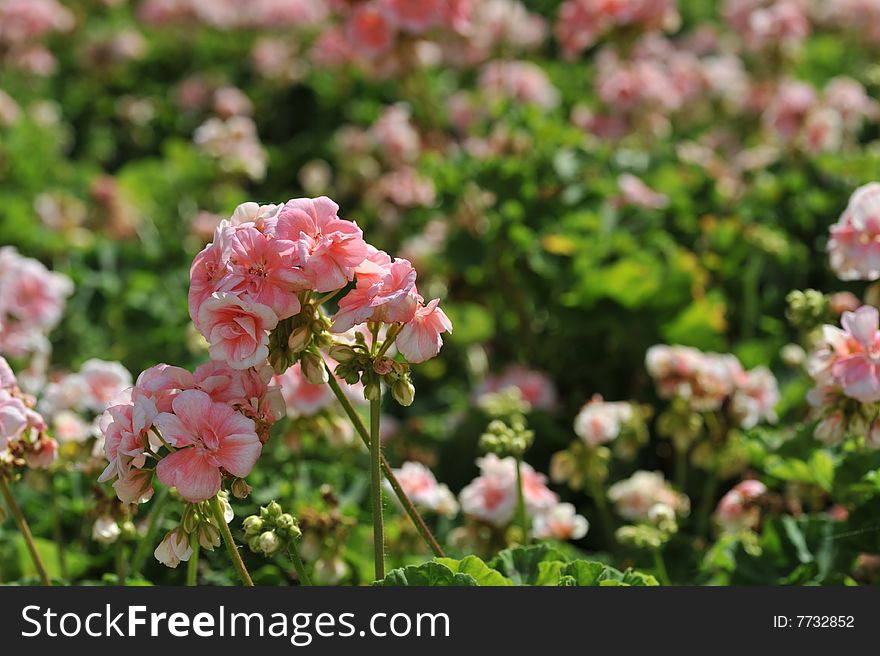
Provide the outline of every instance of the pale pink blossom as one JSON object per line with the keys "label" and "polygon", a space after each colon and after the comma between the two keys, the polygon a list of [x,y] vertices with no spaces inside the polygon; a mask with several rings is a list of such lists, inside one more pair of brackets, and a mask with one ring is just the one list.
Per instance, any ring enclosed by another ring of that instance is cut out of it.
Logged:
{"label": "pale pink blossom", "polygon": [[349,39],[351,51],[367,58],[374,58],[387,52],[391,49],[395,39],[395,31],[390,19],[378,4],[374,2],[367,2],[358,6],[348,19],[345,25],[345,36]]}
{"label": "pale pink blossom", "polygon": [[661,209],[666,207],[669,201],[666,195],[655,191],[646,185],[641,179],[634,175],[630,174],[622,174],[617,181],[620,194],[620,203],[624,205],[630,205],[650,209]]}
{"label": "pale pink blossom", "polygon": [[599,446],[610,442],[617,438],[623,426],[632,420],[634,416],[632,404],[624,402],[606,402],[600,395],[596,395],[587,403],[583,406],[574,421],[574,432],[589,446]]}
{"label": "pale pink blossom", "polygon": [[328,198],[323,196],[313,199],[304,198],[290,200],[279,211],[273,233],[275,238],[292,242],[290,251],[312,289],[318,292],[330,292],[341,288],[353,279],[356,267],[362,263],[367,254],[367,247],[361,231],[354,222],[341,219],[338,215],[339,206]]}
{"label": "pale pink blossom", "polygon": [[831,226],[828,247],[831,267],[841,280],[875,280],[880,278],[880,183],[872,182],[855,190],[838,222]]}
{"label": "pale pink blossom", "polygon": [[431,28],[439,25],[444,18],[445,6],[448,0],[379,0],[379,5],[395,26],[403,31],[415,33],[422,33]]}
{"label": "pale pink blossom", "polygon": [[338,333],[345,332],[354,326],[369,321],[377,321],[386,323],[407,322],[413,318],[422,299],[417,293],[415,286],[416,272],[409,261],[402,259],[393,260],[385,252],[369,247],[368,257],[357,267],[357,285],[339,301],[339,310],[333,318],[332,331]]}
{"label": "pale pink blossom", "polygon": [[518,365],[513,365],[504,369],[501,374],[488,377],[475,391],[474,396],[477,400],[486,395],[513,389],[518,391],[522,400],[529,404],[530,408],[548,410],[554,408],[557,402],[557,392],[553,383],[545,373]]}
{"label": "pale pink blossom", "polygon": [[662,504],[669,507],[678,514],[685,515],[689,512],[690,503],[687,496],[673,490],[665,480],[661,473],[641,470],[634,473],[630,478],[619,481],[608,489],[608,499],[614,503],[618,513],[627,520],[636,521],[643,521],[648,519],[650,509],[657,504]]}
{"label": "pale pink blossom", "polygon": [[454,496],[446,485],[438,483],[433,473],[425,465],[415,462],[406,462],[399,468],[394,470],[395,475],[402,489],[413,503],[419,508],[437,513],[444,516],[453,517],[458,511],[458,505]]}
{"label": "pale pink blossom", "polygon": [[741,427],[746,428],[751,428],[764,421],[775,422],[777,418],[775,408],[781,398],[776,378],[768,368],[762,366],[743,373],[737,377],[736,388],[731,400],[731,410],[738,420]]}
{"label": "pale pink blossom", "polygon": [[27,409],[21,399],[12,395],[5,389],[0,389],[0,449],[5,448],[9,441],[17,438],[28,427],[28,422]]}
{"label": "pale pink blossom", "polygon": [[161,563],[170,568],[176,568],[183,561],[188,561],[193,553],[188,534],[184,531],[182,527],[178,527],[166,534],[166,535],[154,551],[154,557]]}
{"label": "pale pink blossom", "polygon": [[768,491],[766,486],[758,480],[750,479],[739,483],[722,497],[715,512],[715,518],[723,531],[733,533],[746,529],[755,529],[759,524],[761,516],[761,509],[755,502]]}
{"label": "pale pink blossom", "polygon": [[46,436],[41,436],[39,439],[32,443],[25,453],[25,457],[28,467],[35,469],[47,469],[54,463],[58,455],[58,442],[53,438]]}
{"label": "pale pink blossom", "polygon": [[843,394],[864,403],[872,403],[880,400],[880,328],[877,323],[880,319],[877,308],[870,306],[863,306],[854,312],[844,312],[841,319],[842,330],[829,326],[825,326],[825,336],[829,349],[828,355],[831,375],[834,382],[841,387]]}
{"label": "pale pink blossom", "polygon": [[399,351],[411,363],[423,362],[436,356],[443,344],[441,334],[445,332],[451,333],[453,328],[450,320],[439,306],[439,299],[434,299],[426,305],[420,305],[412,319],[405,324],[398,336],[396,343]]}
{"label": "pale pink blossom", "polygon": [[110,406],[99,419],[99,427],[104,437],[104,454],[108,461],[108,465],[98,480],[102,482],[118,478],[114,485],[120,499],[126,502],[135,503],[148,498],[152,495],[151,472],[142,468],[146,461],[147,455],[144,451],[151,442],[148,433],[157,415],[155,403],[145,395],[135,394],[131,403]]}
{"label": "pale pink blossom", "polygon": [[[462,510],[466,514],[499,527],[507,526],[513,518],[517,501],[516,476],[516,461],[513,457],[501,458],[494,454],[489,454],[476,460],[480,470],[480,475],[464,488],[459,495]],[[532,516],[545,511],[558,503],[558,497],[546,485],[546,477],[537,473],[529,464],[521,463],[524,498],[527,512]]]}
{"label": "pale pink blossom", "polygon": [[419,133],[413,125],[411,119],[411,112],[408,106],[402,103],[386,106],[380,116],[369,129],[369,135],[388,161],[394,164],[399,163],[412,163],[418,157],[421,147],[421,141]]}
{"label": "pale pink blossom", "polygon": [[723,10],[725,19],[750,50],[761,50],[767,48],[778,48],[791,49],[800,45],[810,33],[810,25],[807,14],[808,7],[805,0],[726,0]]}
{"label": "pale pink blossom", "polygon": [[584,516],[577,514],[575,507],[569,503],[559,503],[546,511],[536,514],[532,523],[532,534],[535,539],[553,539],[563,541],[582,539],[587,533],[590,525]]}
{"label": "pale pink blossom", "polygon": [[315,384],[308,382],[302,374],[301,365],[297,362],[282,374],[275,377],[274,381],[276,385],[280,385],[282,394],[285,402],[288,415],[292,417],[311,416],[332,405],[336,400],[329,386],[325,384]]}
{"label": "pale pink blossom", "polygon": [[93,358],[84,362],[79,372],[79,376],[86,386],[86,408],[94,412],[103,412],[111,401],[121,392],[132,385],[131,373],[119,362],[107,361]]}
{"label": "pale pink blossom", "polygon": [[182,368],[161,363],[147,369],[138,376],[135,387],[139,393],[153,400],[159,412],[170,412],[173,399],[179,392],[194,387],[195,381],[192,373]]}
{"label": "pale pink blossom", "polygon": [[479,85],[484,94],[493,99],[505,99],[538,106],[547,109],[555,107],[559,102],[559,93],[541,68],[532,62],[522,61],[493,61],[482,68],[479,78]]}
{"label": "pale pink blossom", "polygon": [[219,492],[221,485],[221,469],[236,477],[245,477],[250,473],[261,452],[261,443],[255,431],[255,423],[224,404],[213,402],[207,394],[198,390],[187,390],[180,393],[172,403],[173,413],[159,413],[154,422],[163,436],[176,450],[162,458],[156,468],[157,477],[165,484],[176,488],[185,499],[194,503],[212,498]]}
{"label": "pale pink blossom", "polygon": [[237,369],[244,369],[258,365],[265,361],[268,355],[268,332],[277,326],[278,319],[272,309],[263,304],[247,301],[225,292],[216,292],[200,305],[198,316],[200,329],[210,344],[209,351],[211,358],[224,361],[231,367]]}

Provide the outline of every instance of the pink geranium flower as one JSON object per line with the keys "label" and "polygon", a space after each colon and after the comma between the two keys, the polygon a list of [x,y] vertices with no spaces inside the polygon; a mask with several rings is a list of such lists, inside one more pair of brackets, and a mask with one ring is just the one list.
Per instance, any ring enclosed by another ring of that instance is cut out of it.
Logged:
{"label": "pink geranium flower", "polygon": [[445,332],[452,332],[452,324],[443,310],[438,307],[439,299],[434,299],[426,305],[420,306],[411,320],[405,324],[398,337],[396,342],[398,349],[407,359],[411,363],[423,362],[437,355],[443,343],[441,334]]}
{"label": "pink geranium flower", "polygon": [[290,250],[312,289],[322,293],[340,289],[353,279],[356,267],[361,264],[367,254],[367,247],[361,231],[356,224],[338,217],[338,205],[328,198],[323,196],[315,199],[295,199],[288,201],[280,211],[274,229],[274,237],[293,242]]}
{"label": "pink geranium flower", "polygon": [[380,0],[382,8],[396,26],[403,30],[415,33],[420,33],[439,24],[444,16],[444,6],[448,0]]}
{"label": "pink geranium flower", "polygon": [[0,448],[5,448],[9,440],[13,439],[19,436],[28,425],[27,409],[21,399],[13,396],[4,389],[0,389]]}
{"label": "pink geranium flower", "polygon": [[172,403],[173,413],[160,413],[155,422],[166,440],[178,449],[158,462],[156,471],[160,481],[167,485],[175,487],[186,500],[195,503],[212,498],[219,492],[221,485],[221,469],[237,477],[248,476],[261,453],[261,443],[256,434],[254,422],[224,404],[214,403],[206,393],[196,390],[187,390],[179,394]]}
{"label": "pink geranium flower", "polygon": [[746,528],[756,529],[760,521],[760,507],[754,502],[767,492],[766,486],[758,480],[750,479],[739,483],[722,497],[715,512],[716,520],[725,532],[738,532]]}
{"label": "pink geranium flower", "polygon": [[281,387],[281,392],[286,405],[286,410],[289,416],[296,417],[303,416],[308,417],[333,404],[336,400],[329,386],[325,384],[315,384],[308,382],[302,374],[301,365],[297,362],[281,375],[275,377],[274,382]]}
{"label": "pink geranium flower", "polygon": [[209,352],[212,358],[224,361],[233,369],[245,369],[262,363],[268,356],[268,331],[274,329],[278,322],[278,318],[269,306],[242,299],[232,294],[223,292],[215,292],[211,297],[202,303],[198,315],[200,329],[210,343]]}
{"label": "pink geranium flower", "polygon": [[394,28],[386,14],[373,3],[364,3],[353,12],[346,23],[345,32],[355,53],[364,55],[368,58],[376,57],[389,51],[393,44],[395,35]]}
{"label": "pink geranium flower", "polygon": [[168,412],[171,408],[171,403],[176,395],[183,390],[192,388],[195,383],[192,373],[183,368],[169,365],[163,363],[154,366],[144,371],[138,376],[135,387],[141,393],[153,400],[159,412]]}
{"label": "pink geranium flower", "polygon": [[853,312],[844,312],[841,321],[843,328],[837,335],[835,349],[839,357],[832,364],[831,373],[842,386],[844,394],[865,403],[880,401],[880,332],[877,327],[880,320],[877,308],[870,306],[864,306]]}
{"label": "pink geranium flower", "polygon": [[226,259],[222,242],[222,225],[215,233],[215,239],[213,243],[209,244],[194,258],[190,272],[190,286],[188,294],[188,301],[190,317],[197,328],[201,329],[199,322],[199,311],[202,305],[218,288],[219,281],[225,277],[229,270],[229,265]]}
{"label": "pink geranium flower", "polygon": [[149,443],[148,431],[152,426],[157,414],[156,406],[152,399],[142,394],[135,393],[131,403],[121,404],[112,406],[99,418],[99,427],[105,438],[104,449],[108,464],[98,480],[103,483],[118,476],[119,480],[114,486],[121,499],[128,496],[124,492],[136,486],[144,492],[139,497],[149,496],[153,489],[147,484],[145,491],[142,485],[133,485],[134,480],[143,483],[143,475],[131,473],[143,467],[146,460],[145,448]]}
{"label": "pink geranium flower", "polygon": [[880,278],[880,183],[875,182],[860,187],[852,195],[845,210],[838,221],[830,229],[831,237],[828,244],[831,267],[841,280],[875,280]]}
{"label": "pink geranium flower", "polygon": [[270,307],[280,320],[298,314],[301,308],[297,292],[308,288],[309,283],[302,271],[295,267],[290,253],[294,244],[289,241],[269,238],[250,224],[227,228],[230,270],[221,283],[224,290],[239,295],[243,298]]}
{"label": "pink geranium flower", "polygon": [[357,269],[357,286],[339,301],[339,310],[334,317],[332,331],[338,333],[345,332],[354,326],[367,321],[378,321],[386,323],[407,322],[413,318],[421,299],[415,290],[416,272],[409,261],[403,259],[391,260],[387,253],[371,248],[371,253]]}

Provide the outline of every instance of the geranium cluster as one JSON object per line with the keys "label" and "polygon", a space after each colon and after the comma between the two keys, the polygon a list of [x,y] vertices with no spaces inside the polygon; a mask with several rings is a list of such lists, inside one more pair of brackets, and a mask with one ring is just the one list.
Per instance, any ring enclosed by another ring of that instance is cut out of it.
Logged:
{"label": "geranium cluster", "polygon": [[739,35],[747,49],[754,51],[763,51],[769,48],[785,50],[791,50],[800,46],[810,33],[810,23],[808,15],[809,5],[806,0],[726,0],[723,9],[724,18],[735,32]]}
{"label": "geranium cluster", "polygon": [[270,427],[284,412],[280,389],[269,385],[273,372],[264,362],[259,368],[233,369],[220,361],[203,364],[192,373],[184,369],[164,364],[157,365],[141,373],[133,387],[126,390],[102,416],[99,423],[105,439],[105,454],[109,462],[99,481],[115,480],[113,485],[120,499],[128,503],[144,502],[152,496],[154,475],[165,485],[176,488],[184,499],[192,503],[213,499],[220,490],[223,478],[241,479],[249,474],[261,453],[262,443],[268,439]]}
{"label": "geranium cluster", "polygon": [[453,517],[459,512],[459,506],[454,495],[446,484],[439,483],[431,470],[421,463],[415,462],[404,462],[400,468],[394,470],[398,482],[408,497],[420,510],[432,512],[445,517]]}
{"label": "geranium cluster", "polygon": [[59,323],[64,310],[65,300],[73,291],[73,284],[66,276],[49,270],[39,261],[21,256],[13,246],[0,247],[0,352],[15,357],[20,357],[33,352],[47,353],[49,349],[47,335]]}
{"label": "geranium cluster", "polygon": [[[505,528],[513,521],[517,503],[517,463],[514,457],[501,458],[491,453],[476,460],[481,473],[459,493],[462,511],[468,516],[497,528]],[[544,538],[550,537],[563,540],[582,538],[586,534],[588,526],[584,518],[576,514],[570,504],[560,504],[558,496],[546,485],[547,478],[525,463],[520,463],[525,510],[532,521],[533,537]]]}
{"label": "geranium cluster", "polygon": [[761,519],[761,508],[759,501],[767,492],[767,487],[760,481],[753,479],[742,480],[722,497],[715,511],[715,519],[722,531],[730,533],[738,533],[744,530],[753,530],[757,528]]}
{"label": "geranium cluster", "polygon": [[40,41],[54,32],[64,32],[70,30],[75,22],[74,15],[60,3],[55,0],[0,0],[0,62],[36,75],[48,75],[54,72],[57,65],[54,55]]}
{"label": "geranium cluster", "polygon": [[835,224],[831,226],[828,247],[831,267],[841,280],[875,280],[880,278],[880,183],[873,182],[858,188],[852,195],[845,210]]}
{"label": "geranium cluster", "polygon": [[673,489],[665,480],[661,472],[637,471],[627,479],[619,481],[608,489],[608,498],[615,506],[616,511],[624,518],[631,521],[646,521],[651,520],[651,510],[660,505],[670,508],[676,515],[688,515],[690,508],[690,502],[687,496]]}
{"label": "geranium cluster", "polygon": [[222,30],[245,29],[276,29],[314,25],[323,19],[327,14],[324,1],[318,0],[251,0],[245,3],[235,0],[143,0],[138,7],[138,16],[143,22],[153,25],[164,26],[174,24],[187,24],[200,23]]}
{"label": "geranium cluster", "polygon": [[560,8],[555,30],[555,34],[564,54],[569,57],[573,57],[594,44],[601,38],[613,32],[634,34],[656,31],[667,28],[674,29],[680,22],[675,0],[567,0]]}
{"label": "geranium cluster", "polygon": [[865,305],[852,312],[844,312],[841,319],[841,327],[827,325],[823,327],[821,340],[807,362],[807,371],[816,383],[807,398],[822,418],[815,428],[816,438],[828,444],[840,443],[848,434],[865,437],[869,446],[880,449],[880,420],[877,416],[877,403],[880,399],[880,316],[876,307]]}
{"label": "geranium cluster", "polygon": [[775,407],[779,400],[778,383],[767,367],[759,367],[746,371],[735,355],[704,352],[691,347],[656,345],[647,350],[646,366],[650,375],[654,378],[659,396],[666,399],[678,398],[684,400],[694,412],[712,412],[724,410],[736,424],[744,428],[750,428],[763,421],[776,421]]}
{"label": "geranium cluster", "polygon": [[35,403],[34,397],[22,391],[15,375],[5,358],[0,355],[0,476],[11,473],[15,470],[27,466],[35,468],[46,468],[56,459],[58,443],[46,434],[46,424],[42,416],[34,409]]}

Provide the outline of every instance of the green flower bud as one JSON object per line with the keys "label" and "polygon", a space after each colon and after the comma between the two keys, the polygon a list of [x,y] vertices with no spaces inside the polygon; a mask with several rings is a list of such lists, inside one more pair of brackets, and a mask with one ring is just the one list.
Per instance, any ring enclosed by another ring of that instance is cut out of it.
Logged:
{"label": "green flower bud", "polygon": [[288,347],[293,354],[296,354],[304,350],[308,346],[313,334],[308,326],[298,326],[291,333],[288,339]]}
{"label": "green flower bud", "polygon": [[411,381],[407,378],[399,378],[392,386],[391,391],[394,398],[401,406],[410,406],[413,402],[415,393],[415,389]]}
{"label": "green flower bud", "polygon": [[276,524],[276,529],[282,532],[287,532],[291,530],[295,525],[296,527],[296,522],[292,515],[285,513],[277,517]]}
{"label": "green flower bud", "polygon": [[339,363],[346,363],[356,358],[357,354],[351,346],[346,344],[335,344],[329,348],[328,355]]}
{"label": "green flower bud", "polygon": [[270,556],[277,552],[282,547],[282,542],[278,536],[274,531],[266,531],[259,536],[259,548],[266,556]]}
{"label": "green flower bud", "polygon": [[313,351],[306,351],[301,356],[300,362],[303,375],[309,383],[318,385],[327,383],[328,377],[323,360],[319,354]]}
{"label": "green flower bud", "polygon": [[277,519],[283,512],[282,506],[275,501],[271,501],[265,508],[270,518]]}
{"label": "green flower bud", "polygon": [[254,535],[247,540],[248,548],[254,553],[261,553],[260,540],[261,535]]}
{"label": "green flower bud", "polygon": [[264,524],[263,520],[259,516],[253,515],[245,518],[243,522],[243,527],[246,535],[250,536],[257,535],[261,532]]}
{"label": "green flower bud", "polygon": [[372,377],[364,382],[364,395],[366,400],[371,401],[375,401],[381,399],[381,386],[379,381]]}
{"label": "green flower bud", "polygon": [[236,478],[233,482],[231,487],[232,495],[238,499],[246,499],[250,494],[253,488],[242,478]]}
{"label": "green flower bud", "polygon": [[121,536],[123,539],[130,540],[138,537],[138,532],[136,527],[134,523],[130,520],[126,520],[120,525],[121,531]]}
{"label": "green flower bud", "polygon": [[204,523],[200,525],[198,532],[198,539],[201,547],[207,550],[212,551],[221,544],[221,539],[219,531],[213,524]]}

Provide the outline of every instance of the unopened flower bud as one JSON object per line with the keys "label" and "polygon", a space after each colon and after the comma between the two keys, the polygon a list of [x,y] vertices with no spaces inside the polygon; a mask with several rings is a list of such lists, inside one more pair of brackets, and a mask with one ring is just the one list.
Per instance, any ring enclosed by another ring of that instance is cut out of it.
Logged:
{"label": "unopened flower bud", "polygon": [[403,406],[410,406],[413,402],[415,393],[415,389],[411,381],[407,378],[399,378],[392,386],[392,395],[397,402]]}
{"label": "unopened flower bud", "polygon": [[232,495],[238,499],[246,499],[250,494],[253,488],[242,478],[236,478],[233,482],[231,487]]}
{"label": "unopened flower bud", "polygon": [[259,535],[255,535],[250,537],[247,541],[248,546],[250,550],[254,553],[259,553],[261,550],[260,544],[260,540],[261,536]]}
{"label": "unopened flower bud", "polygon": [[204,549],[212,551],[221,544],[221,539],[219,531],[214,525],[208,523],[204,523],[200,525],[198,532],[198,538],[200,546]]}
{"label": "unopened flower bud", "polygon": [[273,370],[276,374],[280,375],[287,371],[291,364],[286,350],[282,349],[271,350],[269,356],[269,362]]}
{"label": "unopened flower bud", "polygon": [[258,535],[261,531],[263,527],[263,520],[259,517],[255,515],[252,515],[245,518],[243,522],[243,528],[246,535],[251,536]]}
{"label": "unopened flower bud", "polygon": [[265,508],[267,512],[269,517],[273,519],[277,519],[283,512],[283,508],[275,501],[271,501]]}
{"label": "unopened flower bud", "polygon": [[353,348],[346,344],[335,344],[329,348],[328,355],[339,363],[344,363],[353,360],[357,355]]}
{"label": "unopened flower bud", "polygon": [[308,351],[303,353],[300,360],[302,373],[308,382],[317,385],[323,384],[328,381],[328,377],[323,360],[319,354],[313,351]]}
{"label": "unopened flower bud", "polygon": [[390,357],[383,356],[373,361],[372,367],[374,372],[382,376],[389,374],[394,370],[394,362]]}
{"label": "unopened flower bud", "polygon": [[293,354],[296,354],[304,350],[308,345],[312,337],[312,332],[308,326],[297,326],[291,333],[288,339],[288,347]]}
{"label": "unopened flower bud", "polygon": [[375,401],[381,399],[381,385],[379,381],[372,377],[364,381],[364,396],[367,401]]}
{"label": "unopened flower bud", "polygon": [[130,520],[125,520],[121,525],[121,537],[127,540],[131,540],[138,537],[138,533],[137,528],[134,523]]}
{"label": "unopened flower bud", "polygon": [[259,548],[265,555],[270,556],[277,552],[281,548],[282,543],[277,534],[273,531],[266,531],[259,536]]}

